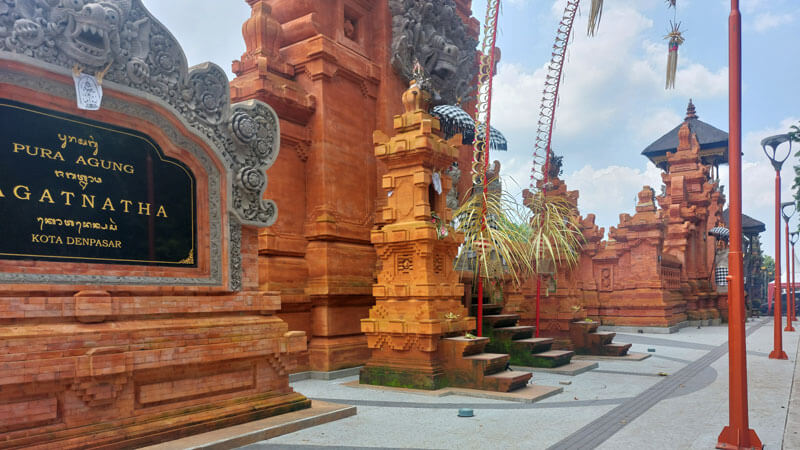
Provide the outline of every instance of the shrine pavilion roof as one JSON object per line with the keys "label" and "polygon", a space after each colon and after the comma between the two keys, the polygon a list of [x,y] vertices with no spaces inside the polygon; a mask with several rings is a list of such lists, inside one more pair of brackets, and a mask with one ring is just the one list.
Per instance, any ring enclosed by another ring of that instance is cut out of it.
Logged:
{"label": "shrine pavilion roof", "polygon": [[[696,113],[695,107],[690,99],[687,109],[687,113],[684,123],[688,123],[690,129],[697,137],[700,147],[700,155],[704,164],[716,165],[728,163],[728,133],[700,120]],[[642,155],[646,156],[657,166],[663,169],[666,162],[666,154],[677,151],[679,140],[678,133],[682,123],[651,144],[642,151]]]}
{"label": "shrine pavilion roof", "polygon": [[[766,229],[764,223],[749,216],[745,214],[742,214],[742,228],[743,234],[758,234],[764,232]],[[723,220],[728,227],[729,225],[729,210],[725,209],[722,214]]]}

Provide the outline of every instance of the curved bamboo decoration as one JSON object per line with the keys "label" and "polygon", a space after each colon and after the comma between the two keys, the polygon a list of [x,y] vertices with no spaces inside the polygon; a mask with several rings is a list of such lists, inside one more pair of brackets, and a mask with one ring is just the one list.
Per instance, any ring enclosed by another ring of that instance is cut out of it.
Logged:
{"label": "curved bamboo decoration", "polygon": [[569,0],[565,8],[563,16],[559,24],[545,82],[540,108],[540,114],[537,129],[533,155],[533,166],[531,172],[530,191],[535,192],[538,188],[536,184],[540,181],[547,182],[552,135],[555,121],[555,112],[558,102],[559,91],[568,46],[580,0]]}

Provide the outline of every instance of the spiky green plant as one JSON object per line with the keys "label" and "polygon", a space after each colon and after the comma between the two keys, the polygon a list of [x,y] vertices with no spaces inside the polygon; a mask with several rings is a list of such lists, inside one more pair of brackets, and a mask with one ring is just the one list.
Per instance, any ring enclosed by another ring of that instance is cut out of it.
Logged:
{"label": "spiky green plant", "polygon": [[570,267],[576,265],[579,259],[579,252],[584,242],[584,238],[579,226],[576,212],[572,204],[564,197],[556,194],[541,191],[526,197],[525,204],[533,214],[530,223],[530,249],[533,255],[534,267],[544,267],[549,262],[556,266],[565,264]]}
{"label": "spiky green plant", "polygon": [[[545,195],[541,192],[526,197],[523,205],[503,189],[470,195],[454,213],[454,229],[464,235],[464,244],[455,264],[460,267],[470,266],[467,260],[474,251],[479,271],[474,274],[488,280],[502,280],[509,274],[516,285],[537,273],[537,269],[551,264],[573,266],[577,264],[584,239],[578,224],[576,211],[570,202],[562,196],[552,193]],[[485,208],[485,222],[480,221]]]}
{"label": "spiky green plant", "polygon": [[489,280],[499,280],[509,273],[515,283],[520,283],[520,275],[533,272],[533,262],[530,244],[531,231],[529,225],[532,212],[520,204],[513,196],[502,190],[491,190],[486,193],[481,191],[474,195],[469,195],[454,213],[454,229],[464,235],[464,244],[457,258],[456,265],[462,267],[470,266],[468,259],[474,251],[479,272],[474,275]]}

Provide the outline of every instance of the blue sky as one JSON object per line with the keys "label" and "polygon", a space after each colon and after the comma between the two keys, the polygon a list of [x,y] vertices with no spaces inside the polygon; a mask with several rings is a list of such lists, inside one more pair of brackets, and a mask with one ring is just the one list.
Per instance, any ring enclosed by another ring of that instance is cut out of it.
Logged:
{"label": "blue sky", "polygon": [[[728,130],[727,103],[727,26],[730,3],[724,0],[678,0],[677,16],[687,41],[680,49],[676,90],[664,90],[667,44],[663,39],[673,15],[662,0],[607,0],[597,36],[590,38],[585,34],[589,0],[584,0],[566,65],[553,142],[554,151],[564,156],[564,175],[570,188],[581,190],[580,208],[583,214],[596,213],[598,224],[607,228],[617,224],[619,213],[633,213],[637,193],[645,183],[659,190],[661,183],[659,171],[640,155],[641,150],[682,121],[689,98],[693,99],[701,119],[723,130]],[[758,143],[763,137],[788,131],[788,126],[799,121],[797,78],[800,66],[796,48],[800,19],[796,0],[740,0],[743,17],[743,144],[744,212],[766,223],[769,231],[761,236],[767,252],[773,254],[774,173]],[[492,123],[509,138],[509,151],[493,153],[503,164],[504,174],[526,187],[544,74],[555,34],[566,0],[505,0],[499,24],[502,59],[495,82]],[[230,62],[243,54],[244,44],[239,31],[250,10],[244,0],[142,0],[148,9],[174,33],[184,48],[191,65],[211,60],[230,72]],[[789,199],[797,158],[791,157],[782,171],[784,201]],[[483,22],[486,0],[473,0],[473,15]],[[727,185],[727,166],[721,169],[723,185]]]}

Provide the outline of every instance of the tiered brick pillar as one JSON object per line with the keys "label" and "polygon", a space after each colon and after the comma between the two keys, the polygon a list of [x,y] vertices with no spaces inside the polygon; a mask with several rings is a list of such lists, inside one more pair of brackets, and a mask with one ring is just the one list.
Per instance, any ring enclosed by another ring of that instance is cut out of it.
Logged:
{"label": "tiered brick pillar", "polygon": [[670,327],[686,320],[685,303],[679,292],[680,284],[681,260],[663,252],[664,234],[663,212],[656,208],[653,188],[646,186],[639,192],[635,215],[621,214],[618,227],[610,227],[609,240],[604,251],[593,258],[600,297],[600,313],[602,322],[609,325]]}
{"label": "tiered brick pillar", "polygon": [[[372,231],[371,240],[375,247],[380,263],[377,283],[372,288],[377,303],[369,312],[369,318],[361,320],[361,330],[366,333],[371,356],[360,375],[361,383],[432,389],[441,388],[444,378],[444,356],[439,346],[441,338],[474,329],[475,323],[461,303],[463,287],[452,265],[462,239],[451,232],[444,238],[439,238],[431,216],[432,210],[449,223],[452,213],[446,206],[446,196],[452,182],[443,172],[458,157],[458,150],[440,137],[438,120],[427,114],[430,100],[429,94],[413,84],[402,96],[405,113],[394,118],[395,136],[390,139],[382,132],[376,131],[374,136],[375,154],[385,165],[386,173],[382,179],[382,196],[389,198],[385,208],[379,211],[385,225]],[[435,188],[434,177],[441,177],[441,193]]]}
{"label": "tiered brick pillar", "polygon": [[397,103],[385,104],[378,99],[379,88],[395,93],[390,98],[397,99],[403,88],[387,64],[391,26],[380,26],[390,19],[387,2],[352,0],[246,0],[254,10],[242,29],[247,50],[232,67],[237,76],[230,84],[234,102],[254,98],[273,104],[281,122],[281,150],[266,195],[282,206],[276,225],[259,233],[259,267],[263,290],[280,291],[282,302],[280,316],[294,329],[305,331],[309,337],[307,356],[299,361],[295,370],[327,371],[362,365],[369,355],[364,335],[360,331],[360,321],[374,303],[370,287],[373,282],[375,255],[368,238],[374,219],[377,168],[369,141],[373,130],[383,126],[387,108],[397,110]]}
{"label": "tiered brick pillar", "polygon": [[720,209],[719,204],[712,206],[712,202],[724,202],[724,195],[712,195],[719,190],[717,184],[709,181],[710,167],[702,164],[699,154],[700,146],[687,121],[679,130],[679,144],[676,152],[667,154],[669,172],[661,175],[666,186],[665,195],[658,197],[659,204],[665,210],[667,226],[664,253],[675,257],[682,263],[681,290],[686,303],[688,320],[704,320],[718,318],[719,314],[713,306],[716,295],[710,281],[711,261],[707,245],[707,231],[720,217],[710,217],[710,211],[717,215]]}

